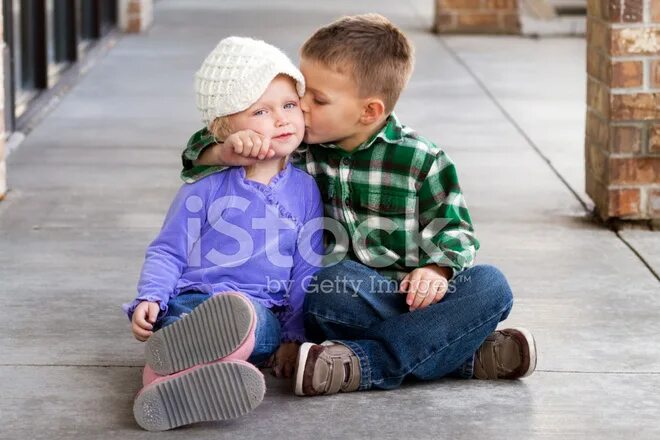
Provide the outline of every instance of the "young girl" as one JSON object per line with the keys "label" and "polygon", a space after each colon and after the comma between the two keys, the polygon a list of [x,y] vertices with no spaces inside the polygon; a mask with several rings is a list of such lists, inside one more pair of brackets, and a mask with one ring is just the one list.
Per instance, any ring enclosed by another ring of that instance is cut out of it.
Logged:
{"label": "young girl", "polygon": [[301,312],[306,286],[321,264],[322,244],[322,202],[314,178],[290,165],[287,159],[303,140],[304,122],[298,99],[304,94],[304,80],[301,73],[280,50],[263,42],[247,38],[231,37],[221,41],[209,55],[196,75],[197,104],[205,123],[216,138],[225,139],[231,132],[251,130],[271,139],[269,157],[252,165],[228,169],[182,187],[174,199],[159,235],[148,248],[138,287],[138,297],[124,308],[132,322],[132,330],[138,340],[147,341],[144,387],[135,399],[134,414],[139,425],[148,430],[164,430],[200,421],[222,420],[240,416],[254,409],[261,401],[265,392],[264,375],[254,366],[267,362],[273,365],[276,375],[291,376],[300,342],[304,342],[304,329]]}

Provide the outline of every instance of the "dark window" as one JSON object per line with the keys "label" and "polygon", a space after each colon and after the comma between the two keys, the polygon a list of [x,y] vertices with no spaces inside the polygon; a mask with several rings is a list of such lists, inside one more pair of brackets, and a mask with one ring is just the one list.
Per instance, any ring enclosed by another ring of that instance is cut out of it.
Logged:
{"label": "dark window", "polygon": [[100,1],[100,29],[101,35],[105,35],[114,28],[117,22],[117,0],[109,0],[105,1]]}
{"label": "dark window", "polygon": [[17,42],[20,46],[21,58],[20,62],[21,66],[20,85],[24,90],[38,89],[47,87],[46,74],[46,56],[45,11],[43,1],[37,0],[18,0],[14,2],[18,5],[18,11],[20,23],[20,36]]}
{"label": "dark window", "polygon": [[72,62],[76,60],[77,56],[76,49],[75,16],[75,11],[73,2],[68,0],[50,0],[53,4],[53,16],[52,37],[54,41],[55,62]]}
{"label": "dark window", "polygon": [[80,0],[81,4],[81,35],[82,39],[96,39],[100,37],[100,12],[99,1],[95,0]]}
{"label": "dark window", "polygon": [[8,56],[5,56],[5,105],[6,125],[8,132],[14,129],[15,118],[21,116],[40,91],[55,86],[65,73],[66,69],[81,58],[93,45],[95,41],[109,33],[117,24],[117,0],[2,0],[4,13],[4,36],[7,46]]}

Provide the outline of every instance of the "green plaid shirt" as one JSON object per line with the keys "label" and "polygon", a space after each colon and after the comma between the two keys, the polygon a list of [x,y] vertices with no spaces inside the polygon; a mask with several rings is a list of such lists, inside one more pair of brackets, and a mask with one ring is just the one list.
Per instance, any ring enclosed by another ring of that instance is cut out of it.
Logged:
{"label": "green plaid shirt", "polygon": [[[326,258],[326,264],[346,257],[377,269],[384,275],[400,280],[413,269],[434,263],[452,268],[454,275],[473,264],[479,243],[475,236],[469,213],[459,186],[455,165],[443,150],[405,126],[392,113],[384,128],[351,152],[347,152],[333,144],[302,145],[292,157],[292,163],[315,177],[324,201],[326,218],[325,227],[333,233],[326,233],[326,243],[331,250]],[[193,162],[205,148],[216,142],[205,128],[192,135],[182,156],[183,164],[182,179],[190,183],[227,167],[218,166],[193,166]]]}

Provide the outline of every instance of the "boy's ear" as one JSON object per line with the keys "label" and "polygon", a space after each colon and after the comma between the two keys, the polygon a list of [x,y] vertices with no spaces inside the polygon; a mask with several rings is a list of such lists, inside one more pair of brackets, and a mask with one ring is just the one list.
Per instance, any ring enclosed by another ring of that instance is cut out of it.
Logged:
{"label": "boy's ear", "polygon": [[381,120],[385,113],[385,107],[384,103],[381,99],[377,98],[368,98],[363,108],[362,114],[360,118],[360,122],[365,125],[370,125]]}

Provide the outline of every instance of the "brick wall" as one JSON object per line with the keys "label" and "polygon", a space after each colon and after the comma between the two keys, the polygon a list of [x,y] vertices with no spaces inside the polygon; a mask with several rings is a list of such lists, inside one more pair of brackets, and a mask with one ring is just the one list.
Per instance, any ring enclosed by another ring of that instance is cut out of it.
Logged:
{"label": "brick wall", "polygon": [[144,32],[151,24],[153,20],[153,0],[119,0],[119,26],[122,31],[132,33]]}
{"label": "brick wall", "polygon": [[5,44],[4,40],[1,36],[3,35],[3,19],[2,2],[0,2],[0,200],[3,199],[7,189],[6,184],[6,173],[5,150],[5,140],[4,117],[4,102],[5,92],[4,87],[3,60]]}
{"label": "brick wall", "polygon": [[520,34],[520,26],[517,0],[435,0],[435,16],[434,31],[438,33],[475,33]]}
{"label": "brick wall", "polygon": [[660,219],[660,0],[589,0],[587,30],[587,116],[585,150],[586,164],[586,189],[602,219]]}

